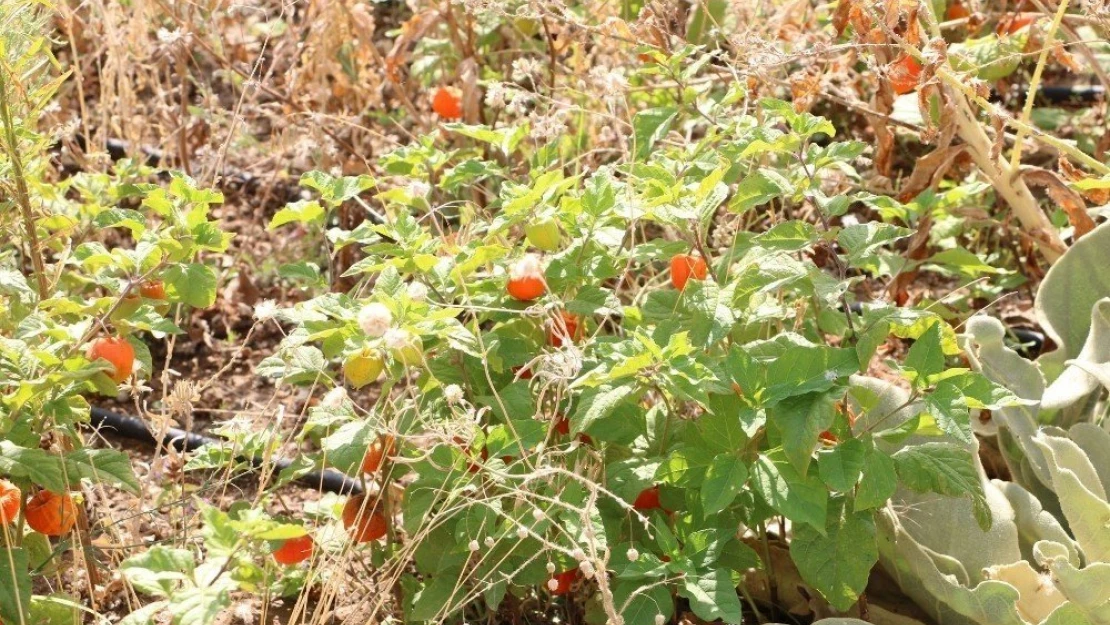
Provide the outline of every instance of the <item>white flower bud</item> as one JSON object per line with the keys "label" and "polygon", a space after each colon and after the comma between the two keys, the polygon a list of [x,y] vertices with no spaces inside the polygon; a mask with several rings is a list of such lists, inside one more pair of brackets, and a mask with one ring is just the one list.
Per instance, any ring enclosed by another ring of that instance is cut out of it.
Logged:
{"label": "white flower bud", "polygon": [[341,407],[348,397],[347,392],[342,386],[331,389],[322,399],[321,402],[321,407],[332,409],[337,409]]}
{"label": "white flower bud", "polygon": [[520,526],[517,530],[517,535],[519,539],[524,539],[528,537],[528,530],[524,526]]}
{"label": "white flower bud", "polygon": [[[559,582],[554,578],[550,578],[547,582],[547,587],[549,591],[554,592],[559,588]],[[555,567],[551,566],[552,570]]]}
{"label": "white flower bud", "polygon": [[417,302],[422,302],[426,300],[428,295],[428,288],[423,283],[417,282],[410,282],[407,288],[407,294],[410,300]]}
{"label": "white flower bud", "polygon": [[484,539],[484,543],[487,548],[493,548],[495,544],[495,540],[492,537],[488,536]]}
{"label": "white flower bud", "polygon": [[664,625],[666,621],[666,617],[662,614],[657,614],[655,617],[654,621],[655,625]]}
{"label": "white flower bud", "polygon": [[451,384],[444,388],[444,395],[446,402],[450,405],[456,405],[464,399],[464,393],[461,387],[456,384]]}
{"label": "white flower bud", "polygon": [[468,545],[469,550],[472,552],[476,552],[481,548],[477,540],[471,540]]}
{"label": "white flower bud", "polygon": [[542,264],[538,256],[534,254],[527,254],[510,267],[510,280],[518,280],[524,278],[533,278],[538,277],[542,278],[544,273]]}
{"label": "white flower bud", "polygon": [[627,559],[631,562],[637,561],[639,557],[639,552],[634,548],[629,548],[626,554]]}
{"label": "white flower bud", "polygon": [[556,570],[556,565],[552,562],[548,562],[546,566],[547,573],[554,574]]}
{"label": "white flower bud", "polygon": [[595,573],[595,570],[591,562],[587,561],[580,562],[579,568],[583,576],[587,579],[592,579]]}
{"label": "white flower bud", "polygon": [[586,556],[584,552],[581,548],[575,548],[572,552],[571,556],[577,560],[581,561],[585,560]]}
{"label": "white flower bud", "polygon": [[534,508],[532,512],[533,518],[537,521],[542,521],[544,518],[544,514],[542,510],[538,508]]}
{"label": "white flower bud", "polygon": [[359,311],[357,320],[359,326],[367,336],[374,338],[381,337],[389,330],[393,320],[391,311],[384,304],[375,302],[365,306]]}

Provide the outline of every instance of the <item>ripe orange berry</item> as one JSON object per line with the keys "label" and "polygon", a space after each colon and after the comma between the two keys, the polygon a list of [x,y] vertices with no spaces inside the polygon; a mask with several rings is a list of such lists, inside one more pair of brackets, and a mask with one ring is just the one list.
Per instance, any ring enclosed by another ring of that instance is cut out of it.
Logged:
{"label": "ripe orange berry", "polygon": [[518,261],[511,267],[507,290],[510,296],[521,301],[533,301],[546,293],[546,284],[541,263],[536,256],[529,254]]}
{"label": "ripe orange berry", "polygon": [[130,377],[132,372],[135,358],[134,348],[125,339],[117,337],[98,338],[91,343],[86,353],[87,359],[94,362],[100,359],[107,360],[115,369],[109,376],[118,383],[122,383]]}
{"label": "ripe orange berry", "polygon": [[385,516],[373,509],[375,504],[367,504],[363,510],[365,495],[355,495],[348,499],[343,509],[342,516],[344,527],[348,530],[355,541],[360,543],[374,541],[382,538],[388,533],[388,523]]}
{"label": "ripe orange berry", "polygon": [[661,508],[659,493],[659,487],[656,485],[643,490],[637,497],[632,505],[634,509],[643,511]]}
{"label": "ripe orange berry", "polygon": [[948,8],[946,12],[946,20],[955,20],[969,17],[971,14],[970,10],[959,0],[955,0]]}
{"label": "ripe orange berry", "polygon": [[568,339],[573,342],[581,338],[579,318],[572,313],[562,311],[556,319],[551,322],[548,331],[548,344],[553,347],[558,348],[563,346],[564,341]]}
{"label": "ripe orange berry", "polygon": [[166,300],[166,292],[163,282],[159,280],[150,280],[140,284],[139,291],[142,297],[155,300]]}
{"label": "ripe orange berry", "polygon": [[294,565],[309,559],[312,555],[314,547],[314,542],[311,536],[306,534],[306,535],[284,541],[280,547],[271,554],[277,563],[284,565]]}
{"label": "ripe orange berry", "polygon": [[691,278],[699,280],[704,280],[708,274],[708,267],[706,261],[699,256],[695,256],[684,254],[677,254],[670,260],[671,280],[673,287],[681,291],[684,290],[687,283]]}
{"label": "ripe orange berry", "polygon": [[44,535],[51,536],[60,536],[69,532],[76,522],[78,512],[76,505],[68,493],[58,494],[50,491],[42,490],[32,497],[26,506],[24,515],[28,525],[34,530]]}
{"label": "ripe orange berry", "polygon": [[380,468],[384,458],[391,456],[395,453],[395,440],[393,436],[389,435],[381,435],[371,443],[364,457],[361,468],[364,473],[376,473]]}
{"label": "ripe orange berry", "polygon": [[20,506],[22,501],[22,494],[20,489],[10,482],[6,480],[0,480],[0,526],[9,525],[13,523],[18,515]]}
{"label": "ripe orange berry", "polygon": [[449,87],[440,87],[434,95],[432,105],[434,112],[442,118],[448,120],[457,120],[462,118],[463,114],[461,99]]}
{"label": "ripe orange berry", "polygon": [[913,91],[917,88],[923,67],[912,57],[908,55],[903,55],[899,59],[892,63],[889,69],[888,76],[894,91],[899,95],[907,94]]}
{"label": "ripe orange berry", "polygon": [[554,588],[549,584],[549,589],[553,595],[563,595],[567,594],[571,591],[573,583],[580,577],[580,569],[575,568],[553,575],[552,579],[555,583]]}
{"label": "ripe orange berry", "polygon": [[1012,35],[1033,24],[1037,21],[1037,16],[1028,14],[1016,13],[1018,14],[1011,14],[1003,18],[999,23],[996,29],[997,35]]}

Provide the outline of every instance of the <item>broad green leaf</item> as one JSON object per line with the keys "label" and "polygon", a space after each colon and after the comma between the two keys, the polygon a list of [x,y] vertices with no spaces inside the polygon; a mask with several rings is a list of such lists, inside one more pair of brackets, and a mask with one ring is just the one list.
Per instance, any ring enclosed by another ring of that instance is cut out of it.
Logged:
{"label": "broad green leaf", "polygon": [[642,160],[646,158],[654,144],[668,132],[678,113],[677,109],[673,107],[659,107],[640,111],[636,113],[633,119],[634,145],[637,160]]}
{"label": "broad green leaf", "polygon": [[655,625],[657,615],[663,615],[665,619],[670,619],[674,613],[674,603],[670,593],[665,585],[648,586],[638,582],[622,581],[615,584],[613,590],[613,601],[618,613],[622,616],[625,625]]}
{"label": "broad green leaf", "polygon": [[855,506],[856,510],[865,510],[879,508],[885,505],[895,492],[897,487],[897,478],[894,463],[886,454],[873,447],[867,453],[862,470],[862,476],[856,491]]}
{"label": "broad green leaf", "polygon": [[168,268],[164,275],[167,288],[167,293],[170,298],[177,301],[181,301],[195,308],[206,308],[212,305],[216,300],[218,279],[214,269],[208,266],[196,262],[184,265],[175,265]]}
{"label": "broad green leaf", "polygon": [[708,467],[701,491],[701,497],[703,508],[703,514],[708,515],[716,514],[729,506],[742,489],[748,477],[747,467],[741,459],[733,455],[722,454],[716,456]]}
{"label": "broad green leaf", "polygon": [[810,393],[805,395],[787,398],[768,409],[771,422],[777,426],[781,433],[785,455],[800,474],[806,474],[820,435],[831,426],[836,416],[835,404],[839,397],[834,393]]}
{"label": "broad green leaf", "polygon": [[130,456],[123,452],[112,449],[81,449],[66,454],[65,461],[68,478],[72,481],[78,479],[88,479],[98,483],[109,483],[122,488],[134,494],[138,494],[140,490],[139,482],[134,474]]}
{"label": "broad green leaf", "polygon": [[18,548],[7,548],[0,545],[0,618],[7,623],[20,623],[24,621],[31,604],[31,582],[28,566],[28,556],[25,550]]}
{"label": "broad green leaf", "polygon": [[316,201],[299,200],[288,204],[276,213],[266,229],[271,230],[290,223],[323,224],[326,213],[325,209]]}
{"label": "broad green leaf", "polygon": [[918,338],[910,348],[904,361],[903,367],[908,371],[911,382],[919,386],[927,383],[927,378],[939,374],[944,370],[945,358],[941,341],[940,320],[930,325],[927,331]]}
{"label": "broad green leaf", "polygon": [[892,456],[899,481],[912,490],[919,492],[932,492],[953,497],[969,496],[972,501],[975,518],[984,532],[991,527],[991,513],[971,452],[954,444],[937,442],[905,447]]}
{"label": "broad green leaf", "polygon": [[831,490],[844,493],[851,492],[860,478],[866,462],[869,450],[862,440],[851,438],[837,444],[831,449],[818,452],[818,468],[821,479]]}
{"label": "broad green leaf", "polygon": [[808,524],[823,532],[826,521],[826,509],[828,501],[828,493],[824,485],[815,477],[799,474],[790,463],[779,455],[774,456],[760,455],[751,469],[755,489],[771,507],[791,520],[800,524]]}
{"label": "broad green leaf", "polygon": [[828,521],[823,535],[807,524],[795,526],[790,546],[790,553],[803,579],[822,594],[837,610],[846,611],[855,603],[866,587],[871,569],[878,560],[879,555],[874,522],[870,512],[850,512],[843,498],[834,499],[829,511]]}
{"label": "broad green leaf", "polygon": [[684,579],[679,594],[689,599],[691,609],[698,617],[710,621],[719,619],[728,624],[742,624],[742,611],[735,585],[728,571],[723,568],[703,573],[690,571]]}
{"label": "broad green leaf", "polygon": [[26,478],[38,485],[55,492],[64,492],[67,488],[63,470],[63,464],[61,458],[57,455],[38,448],[27,448],[19,447],[10,441],[0,440],[0,474],[13,477]]}

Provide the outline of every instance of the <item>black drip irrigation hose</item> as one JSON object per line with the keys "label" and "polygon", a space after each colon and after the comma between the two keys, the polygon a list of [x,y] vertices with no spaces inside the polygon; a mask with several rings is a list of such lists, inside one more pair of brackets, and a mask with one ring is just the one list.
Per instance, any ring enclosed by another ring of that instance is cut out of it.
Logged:
{"label": "black drip irrigation hose", "polygon": [[[145,422],[135,417],[123,415],[94,406],[91,410],[91,424],[104,432],[151,444],[158,444],[157,440],[148,428]],[[304,486],[322,491],[343,494],[361,494],[363,490],[360,482],[332,469],[319,472],[310,472],[299,477],[296,481]],[[192,451],[207,445],[220,445],[226,442],[222,440],[184,431],[179,429],[169,428],[162,442],[179,451]],[[238,457],[239,460],[249,463],[255,471],[260,469],[264,463],[260,457]],[[272,466],[281,471],[293,465],[289,459],[278,459],[272,460]]]}

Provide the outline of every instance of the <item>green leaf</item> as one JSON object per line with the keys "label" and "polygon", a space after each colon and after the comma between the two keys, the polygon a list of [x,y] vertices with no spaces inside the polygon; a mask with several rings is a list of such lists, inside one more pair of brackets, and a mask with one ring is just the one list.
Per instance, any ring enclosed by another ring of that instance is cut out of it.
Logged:
{"label": "green leaf", "polygon": [[145,552],[124,560],[120,565],[120,570],[131,584],[140,592],[160,597],[169,597],[186,581],[191,580],[195,566],[194,556],[190,550],[171,548],[156,544]]}
{"label": "green leaf", "polygon": [[636,388],[632,385],[625,384],[618,386],[604,386],[584,392],[578,402],[577,407],[571,418],[571,432],[581,432],[587,430],[593,423],[611,414],[621,403],[634,394]]}
{"label": "green leaf", "polygon": [[288,204],[275,214],[267,228],[269,230],[273,230],[283,225],[291,223],[304,223],[309,224],[318,223],[323,224],[326,213],[325,209],[316,201],[299,200]]}
{"label": "green leaf", "polygon": [[773,199],[793,191],[790,183],[779,174],[771,170],[760,169],[747,176],[739,182],[735,193],[728,207],[731,212],[742,213],[750,209],[768,203]]}
{"label": "green leaf", "polygon": [[655,625],[657,615],[663,615],[668,621],[674,612],[674,603],[670,593],[665,585],[644,585],[637,582],[621,581],[614,584],[613,593],[613,599],[614,605],[622,617],[625,625]]}
{"label": "green leaf", "polygon": [[28,556],[25,550],[18,548],[6,548],[0,547],[0,619],[7,623],[19,623],[24,622],[31,603],[31,582],[28,566]]}
{"label": "green leaf", "polygon": [[861,475],[868,457],[868,448],[860,439],[847,439],[828,450],[821,451],[818,455],[818,468],[821,479],[831,490],[844,493],[851,492]]}
{"label": "green leaf", "polygon": [[729,506],[742,489],[748,477],[748,471],[746,466],[740,458],[732,455],[717,455],[708,467],[701,491],[701,497],[704,515],[716,514]]}
{"label": "green leaf", "polygon": [[788,398],[768,409],[771,421],[778,427],[782,435],[784,453],[800,474],[806,474],[821,432],[828,430],[835,418],[837,394],[826,391],[826,393],[814,393]]}
{"label": "green leaf", "polygon": [[667,133],[677,116],[678,110],[673,107],[658,107],[637,112],[633,118],[634,146],[637,160],[642,160],[646,158],[654,144]]}
{"label": "green leaf", "polygon": [[65,459],[67,475],[71,481],[84,478],[97,483],[110,483],[134,494],[138,494],[140,490],[139,483],[133,472],[130,456],[123,452],[112,449],[81,449],[66,454]]}
{"label": "green leaf", "polygon": [[857,600],[866,587],[870,571],[877,561],[879,556],[874,522],[870,512],[849,512],[843,498],[833,500],[824,534],[807,525],[795,526],[790,546],[790,553],[804,581],[817,590],[839,611],[847,611]]}
{"label": "green leaf", "polygon": [[[415,594],[412,607],[407,616],[409,621],[428,621],[437,620],[453,610],[454,604],[451,598],[456,595],[457,582],[456,577],[449,575],[437,575],[421,587]],[[459,592],[459,600],[462,600],[463,593]]]}
{"label": "green leaf", "polygon": [[64,492],[67,488],[63,470],[63,464],[59,456],[38,448],[27,448],[19,447],[9,441],[0,440],[0,473],[8,476],[27,479],[42,487],[55,492]]}
{"label": "green leaf", "polygon": [[375,186],[374,180],[368,175],[351,176],[337,178],[320,171],[311,171],[303,174],[300,179],[300,185],[318,191],[322,200],[329,204],[336,205],[355,197],[362,192]]}
{"label": "green leaf", "polygon": [[813,244],[817,237],[817,232],[815,227],[807,222],[798,220],[792,220],[777,224],[767,231],[754,238],[762,247],[784,251],[797,251],[808,247]]}
{"label": "green leaf", "polygon": [[230,604],[228,589],[214,586],[188,588],[175,594],[168,606],[168,611],[174,616],[174,625],[211,625]]}
{"label": "green leaf", "polygon": [[944,370],[945,358],[941,338],[940,326],[942,322],[938,320],[929,326],[928,330],[918,338],[910,348],[908,352],[903,365],[909,374],[907,377],[916,385],[922,385],[926,383],[928,377],[939,374]]}
{"label": "green leaf", "polygon": [[828,492],[818,478],[799,474],[789,462],[775,453],[774,457],[761,454],[752,468],[753,482],[755,489],[772,508],[796,523],[806,523],[824,532],[828,499]]}
{"label": "green leaf", "polygon": [[687,573],[679,590],[679,594],[689,599],[691,609],[698,617],[710,621],[720,619],[726,623],[735,624],[742,624],[742,610],[735,585],[728,571],[724,568],[704,573],[693,571]]}
{"label": "green leaf", "polygon": [[991,527],[991,514],[971,451],[949,443],[934,442],[902,448],[892,456],[899,481],[909,489],[919,492],[932,492],[953,497],[969,496],[973,503],[973,510],[977,521],[984,532]]}
{"label": "green leaf", "polygon": [[196,308],[206,308],[212,305],[216,300],[218,279],[214,269],[205,265],[197,263],[191,263],[184,265],[175,265],[168,268],[164,274],[169,298],[176,301],[181,301]]}

